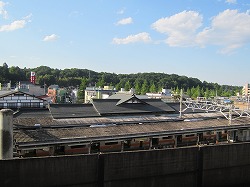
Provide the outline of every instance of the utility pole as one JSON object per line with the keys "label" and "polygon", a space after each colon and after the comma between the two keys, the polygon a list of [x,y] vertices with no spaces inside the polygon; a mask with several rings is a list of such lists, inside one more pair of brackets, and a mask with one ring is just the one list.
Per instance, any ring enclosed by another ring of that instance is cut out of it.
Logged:
{"label": "utility pole", "polygon": [[183,90],[181,88],[180,95],[180,113],[179,118],[182,118],[182,106],[183,94]]}
{"label": "utility pole", "polygon": [[[228,118],[229,122],[229,126],[231,126],[232,118],[232,106],[230,103],[229,110],[229,116]],[[227,140],[229,144],[230,142],[230,133],[228,129],[227,134]]]}
{"label": "utility pole", "polygon": [[247,95],[247,112],[249,109],[249,95]]}
{"label": "utility pole", "polygon": [[229,118],[228,116],[229,122],[229,127],[231,125],[232,117],[232,105],[230,103],[229,110]]}
{"label": "utility pole", "polygon": [[44,95],[46,95],[46,85],[44,80]]}

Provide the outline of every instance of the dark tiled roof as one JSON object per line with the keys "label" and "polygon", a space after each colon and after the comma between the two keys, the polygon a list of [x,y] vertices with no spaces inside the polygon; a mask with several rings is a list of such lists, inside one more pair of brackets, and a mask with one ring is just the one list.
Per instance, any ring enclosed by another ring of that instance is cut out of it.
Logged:
{"label": "dark tiled roof", "polygon": [[18,109],[15,113],[14,111],[14,118],[31,118],[48,117],[52,117],[51,114],[47,108],[20,108],[22,109]]}
{"label": "dark tiled roof", "polygon": [[13,93],[13,91],[9,90],[0,90],[0,97],[8,95]]}
{"label": "dark tiled roof", "polygon": [[14,91],[0,91],[0,98],[3,97],[5,97],[13,94],[16,95],[21,94],[25,94],[35,98],[39,100],[44,101],[44,99],[37,97],[36,96],[29,93],[30,92],[25,92],[17,90],[12,90]]}
{"label": "dark tiled roof", "polygon": [[25,146],[34,146],[49,144],[54,144],[83,142],[87,142],[105,140],[112,140],[134,138],[139,137],[160,136],[176,134],[185,133],[190,133],[208,131],[212,130],[231,129],[236,128],[240,126],[248,127],[250,124],[250,119],[246,118],[242,119],[234,120],[230,126],[228,124],[228,120],[224,119],[215,119],[196,121],[188,122],[184,121],[166,122],[160,122],[144,124],[140,124],[120,125],[104,127],[85,127],[71,128],[49,129],[25,130],[14,130],[14,138],[18,145]]}
{"label": "dark tiled roof", "polygon": [[50,104],[49,107],[49,109],[54,119],[63,118],[78,118],[91,117],[95,117],[99,116],[95,109],[94,109],[92,104]]}
{"label": "dark tiled roof", "polygon": [[[20,111],[15,113],[13,121],[15,130],[17,128],[37,128],[34,124],[40,124],[42,128],[47,127],[45,128],[55,127],[59,128],[68,127],[72,127],[87,126],[99,124],[125,124],[150,122],[171,121],[175,119],[179,116],[178,114],[148,115],[133,115],[129,116],[123,115],[116,116],[96,117],[72,118],[67,118],[67,117],[55,119],[53,118],[48,109],[20,109]],[[220,113],[206,113],[202,112],[204,113],[199,113],[183,114],[182,118],[217,118],[223,115]]]}
{"label": "dark tiled roof", "polygon": [[148,99],[148,96],[146,95],[139,95],[128,93],[122,93],[118,92],[108,97],[108,99],[123,99],[123,100],[127,98],[131,98],[133,96],[137,97],[139,99]]}
{"label": "dark tiled roof", "polygon": [[125,102],[130,100],[129,98],[125,98],[124,100],[123,98],[121,103],[120,101],[122,100],[118,99],[93,99],[93,104],[96,109],[100,114],[100,115],[104,115],[125,114],[141,114],[145,113],[145,114],[149,113],[153,114],[154,113],[172,113],[176,111],[170,107],[165,103],[158,99],[141,99],[142,102],[137,103],[133,103]]}
{"label": "dark tiled roof", "polygon": [[38,109],[20,109],[14,113],[13,123],[15,127],[19,128],[23,128],[28,127],[35,126],[35,124],[39,124],[43,126],[53,125],[53,119],[48,109],[40,108],[36,108]]}

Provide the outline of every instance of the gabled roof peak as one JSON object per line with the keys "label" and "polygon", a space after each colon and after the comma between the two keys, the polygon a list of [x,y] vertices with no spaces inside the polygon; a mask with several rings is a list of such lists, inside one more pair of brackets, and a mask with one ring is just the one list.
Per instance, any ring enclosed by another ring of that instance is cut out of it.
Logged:
{"label": "gabled roof peak", "polygon": [[131,94],[133,95],[129,95],[120,99],[117,103],[116,106],[118,106],[122,104],[129,103],[136,103],[147,104],[147,103],[141,100],[137,97],[136,96],[135,94]]}

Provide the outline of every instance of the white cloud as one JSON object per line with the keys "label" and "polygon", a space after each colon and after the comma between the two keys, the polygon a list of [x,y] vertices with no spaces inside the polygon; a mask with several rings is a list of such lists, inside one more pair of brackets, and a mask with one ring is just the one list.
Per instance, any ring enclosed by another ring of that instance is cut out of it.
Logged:
{"label": "white cloud", "polygon": [[2,1],[0,1],[0,15],[2,15],[4,19],[7,19],[8,15],[7,11],[4,9],[4,6],[7,4]]}
{"label": "white cloud", "polygon": [[118,12],[117,10],[117,14],[124,14],[125,10],[125,8],[120,9]]}
{"label": "white cloud", "polygon": [[71,18],[77,18],[83,15],[84,14],[78,11],[73,11],[71,12],[70,12],[68,16]]}
{"label": "white cloud", "polygon": [[226,0],[225,2],[229,4],[237,4],[237,0]]}
{"label": "white cloud", "polygon": [[167,35],[166,43],[171,46],[191,46],[195,45],[195,38],[197,29],[202,25],[202,21],[203,19],[201,15],[197,12],[193,11],[184,11],[169,17],[159,19],[154,23],[150,26],[154,29],[159,32]]}
{"label": "white cloud", "polygon": [[52,35],[45,36],[43,40],[43,41],[47,41],[45,42],[50,41],[54,41],[58,39],[59,37],[55,34],[50,34]]}
{"label": "white cloud", "polygon": [[0,26],[0,32],[7,31],[13,31],[24,27],[26,24],[27,23],[26,20],[18,20],[11,23],[12,24]]}
{"label": "white cloud", "polygon": [[230,10],[228,9],[216,16],[212,19],[212,22],[210,27],[204,29],[202,32],[198,33],[197,37],[196,42],[202,46],[208,45],[208,44],[220,46],[223,48],[220,52],[225,53],[229,53],[236,49],[241,47],[246,44],[250,42],[250,17],[249,12],[243,13],[239,13],[238,10]]}
{"label": "white cloud", "polygon": [[200,14],[194,11],[184,11],[169,17],[159,19],[154,23],[152,24],[152,28],[159,32],[167,35],[166,42],[169,46],[180,46],[178,47],[197,46],[204,47],[208,45],[218,46],[221,48],[219,52],[224,53],[230,53],[235,50],[245,45],[250,43],[250,11],[245,12],[242,13],[237,10],[230,10],[228,9],[211,18],[211,24],[207,27],[200,31],[200,33],[198,29],[202,26],[202,22],[203,18]]}
{"label": "white cloud", "polygon": [[[0,25],[0,32],[5,32],[3,31],[9,32],[7,31],[12,31],[23,28],[27,23],[28,22],[30,22],[29,18],[30,19],[32,15],[32,14],[29,15],[19,20],[16,20],[9,24],[5,25]],[[2,1],[0,1],[0,15],[2,15],[4,19],[7,19],[8,15],[7,11],[3,8],[9,3],[6,3]]]}
{"label": "white cloud", "polygon": [[9,32],[7,31],[12,31],[23,28],[27,23],[28,22],[30,22],[29,18],[30,19],[32,15],[32,14],[29,15],[20,20],[13,21],[13,22],[7,25],[4,25],[0,26],[0,32],[5,32],[3,31]]}
{"label": "white cloud", "polygon": [[120,25],[125,25],[133,23],[133,19],[131,17],[127,17],[129,18],[125,18],[120,20],[115,24]]}
{"label": "white cloud", "polygon": [[128,37],[124,38],[114,38],[113,41],[114,44],[126,44],[140,42],[150,42],[151,40],[150,35],[148,33],[144,32],[134,35],[129,35]]}
{"label": "white cloud", "polygon": [[31,22],[30,18],[32,17],[32,14],[30,14],[28,15],[23,18],[24,20],[28,20],[28,22]]}

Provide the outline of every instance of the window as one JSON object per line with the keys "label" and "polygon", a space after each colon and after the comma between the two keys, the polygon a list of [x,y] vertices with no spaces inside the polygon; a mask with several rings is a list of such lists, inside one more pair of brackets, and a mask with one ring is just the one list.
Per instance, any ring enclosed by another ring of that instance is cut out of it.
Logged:
{"label": "window", "polygon": [[21,107],[26,108],[31,106],[31,104],[29,103],[21,103]]}
{"label": "window", "polygon": [[113,145],[118,144],[118,142],[106,142],[105,145]]}
{"label": "window", "polygon": [[85,146],[87,145],[73,145],[75,146],[70,146],[72,149],[83,148],[87,147]]}
{"label": "window", "polygon": [[40,103],[31,103],[31,107],[38,108],[40,107]]}
{"label": "window", "polygon": [[195,134],[187,134],[186,137],[191,137],[195,136]]}
{"label": "window", "polygon": [[162,137],[162,139],[172,139],[174,137],[172,136],[164,136],[166,137]]}
{"label": "window", "polygon": [[17,108],[17,103],[7,103],[7,108]]}

